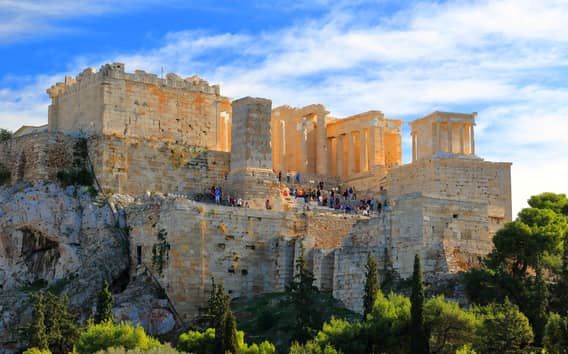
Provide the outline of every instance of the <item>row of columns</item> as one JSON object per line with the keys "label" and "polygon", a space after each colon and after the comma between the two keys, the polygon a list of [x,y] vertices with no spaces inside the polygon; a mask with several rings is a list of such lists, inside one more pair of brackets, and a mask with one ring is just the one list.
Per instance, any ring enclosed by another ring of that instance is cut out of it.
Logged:
{"label": "row of columns", "polygon": [[[469,144],[468,149],[468,154],[475,154],[474,129],[472,124],[460,122],[458,123],[447,121],[445,122],[434,122],[435,135],[437,138],[437,145],[434,150],[436,152],[441,152],[454,153],[453,135],[455,126],[459,126],[459,154],[466,154],[466,137]],[[413,136],[413,144],[416,148],[413,151],[415,158],[419,158],[418,143],[416,133]],[[442,149],[442,127],[445,127],[445,136],[447,143],[446,149]]]}
{"label": "row of columns", "polygon": [[[377,144],[376,134],[378,129],[374,126],[358,130],[340,134],[338,136],[328,138],[328,145],[330,148],[330,157],[335,163],[335,175],[342,177],[349,176],[356,173],[368,171],[379,162],[375,160]],[[359,149],[354,148],[356,147],[355,139],[358,134]],[[381,134],[379,134],[380,139],[378,144],[381,144],[382,140]],[[356,162],[359,161],[358,167]],[[332,150],[331,147],[336,147]],[[347,159],[344,158],[347,154]]]}

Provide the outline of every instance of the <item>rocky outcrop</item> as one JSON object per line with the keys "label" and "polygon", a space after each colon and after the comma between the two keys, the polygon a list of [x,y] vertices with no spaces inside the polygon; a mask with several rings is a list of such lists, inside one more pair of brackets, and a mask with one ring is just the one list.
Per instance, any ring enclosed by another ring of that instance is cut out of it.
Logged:
{"label": "rocky outcrop", "polygon": [[25,343],[19,333],[31,318],[30,296],[34,291],[49,289],[59,294],[68,296],[72,309],[78,313],[80,319],[85,319],[91,314],[96,295],[105,280],[112,284],[122,277],[127,279],[128,264],[127,243],[117,231],[111,211],[105,203],[94,198],[86,188],[69,187],[64,189],[54,184],[37,183],[32,185],[21,185],[0,189],[0,352],[8,353]]}

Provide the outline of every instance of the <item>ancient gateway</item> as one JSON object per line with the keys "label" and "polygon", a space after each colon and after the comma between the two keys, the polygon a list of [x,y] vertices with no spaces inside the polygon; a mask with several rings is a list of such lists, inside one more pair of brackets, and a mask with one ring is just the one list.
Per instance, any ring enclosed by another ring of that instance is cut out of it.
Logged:
{"label": "ancient gateway", "polygon": [[[206,300],[212,277],[222,280],[233,297],[280,291],[293,279],[296,259],[302,252],[320,287],[355,310],[361,311],[365,263],[369,251],[378,258],[380,270],[402,278],[410,276],[415,253],[422,257],[426,278],[432,283],[467,269],[492,249],[492,236],[502,224],[511,220],[510,162],[488,162],[475,155],[475,114],[436,112],[412,121],[412,163],[401,163],[401,120],[388,118],[379,110],[342,118],[332,116],[320,103],[300,108],[285,106],[273,108],[269,99],[246,97],[232,101],[220,94],[220,88],[197,77],[182,78],[172,73],[163,78],[139,70],[128,74],[121,63],[103,65],[98,72],[90,68],[47,89],[51,100],[47,127],[22,127],[11,140],[0,144],[0,162],[10,170],[12,184],[22,181],[55,181],[59,172],[87,162],[93,169],[99,185],[114,206],[122,226],[129,230],[132,274],[142,267],[151,267],[179,313],[186,319],[192,319]],[[291,195],[295,190],[316,191],[320,186],[322,199],[351,187],[355,192],[340,200],[341,208]],[[217,204],[207,199],[212,186],[221,187],[223,203],[228,197],[241,198],[249,207],[235,207]],[[382,205],[381,213],[344,212],[347,205],[356,209],[360,200],[372,200]]]}

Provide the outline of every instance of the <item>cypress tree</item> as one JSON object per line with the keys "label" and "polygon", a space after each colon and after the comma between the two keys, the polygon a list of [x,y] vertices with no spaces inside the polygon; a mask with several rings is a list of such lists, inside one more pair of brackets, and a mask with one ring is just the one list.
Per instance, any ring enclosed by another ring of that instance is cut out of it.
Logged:
{"label": "cypress tree", "polygon": [[45,321],[47,338],[51,352],[56,353],[68,353],[72,351],[75,342],[79,336],[79,332],[75,317],[70,313],[68,303],[68,297],[59,297],[47,291],[44,298],[45,308]]}
{"label": "cypress tree", "polygon": [[30,330],[29,336],[30,338],[30,347],[35,347],[44,350],[48,349],[49,345],[48,344],[47,331],[45,323],[45,307],[43,293],[33,294],[34,303],[32,315],[32,323],[29,330]]}
{"label": "cypress tree", "polygon": [[288,301],[294,309],[294,314],[296,318],[295,331],[292,338],[300,343],[304,343],[314,335],[316,330],[321,326],[321,320],[319,311],[316,303],[317,289],[313,284],[315,280],[313,273],[308,270],[303,255],[303,250],[302,248],[300,254],[296,262],[296,274],[293,282],[286,287]]}
{"label": "cypress tree", "polygon": [[425,299],[420,260],[419,256],[416,253],[415,258],[412,279],[411,310],[411,322],[410,326],[411,342],[411,352],[414,354],[426,354],[429,352],[428,345],[428,338],[425,332],[424,319],[424,299]]}
{"label": "cypress tree", "polygon": [[113,298],[112,294],[109,289],[109,285],[105,280],[103,287],[99,293],[97,303],[95,316],[94,320],[96,324],[108,321],[113,321],[113,315],[112,311],[113,303]]}
{"label": "cypress tree", "polygon": [[364,317],[371,312],[377,295],[377,291],[379,291],[379,286],[377,264],[375,257],[369,252],[368,254],[366,267],[366,274],[365,291],[363,299],[364,301]]}
{"label": "cypress tree", "polygon": [[237,329],[236,320],[231,310],[229,304],[226,309],[224,325],[225,325],[223,336],[224,336],[223,341],[224,346],[223,349],[225,353],[237,354],[238,352]]}

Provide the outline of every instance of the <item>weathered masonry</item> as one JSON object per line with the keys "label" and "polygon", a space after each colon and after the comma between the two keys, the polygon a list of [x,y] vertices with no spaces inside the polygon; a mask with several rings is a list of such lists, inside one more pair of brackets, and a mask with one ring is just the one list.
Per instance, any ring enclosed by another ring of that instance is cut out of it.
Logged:
{"label": "weathered masonry", "polygon": [[[421,254],[426,278],[433,282],[469,268],[492,249],[492,237],[499,227],[512,219],[510,163],[485,161],[476,155],[474,133],[477,113],[435,112],[411,122],[412,162],[402,164],[401,120],[386,117],[381,111],[370,111],[342,118],[332,116],[321,103],[298,108],[283,106],[273,108],[269,99],[246,97],[232,101],[221,95],[220,88],[197,77],[182,78],[172,73],[162,78],[139,70],[128,74],[121,63],[103,65],[98,72],[90,68],[47,89],[51,100],[47,127],[22,127],[10,141],[0,143],[0,167],[9,171],[9,183],[55,180],[58,172],[76,164],[85,151],[105,194],[131,195],[120,199],[130,230],[131,253],[134,268],[148,266],[158,273],[159,281],[184,317],[191,320],[207,297],[211,275],[223,281],[233,297],[282,290],[294,275],[294,262],[302,249],[319,287],[330,292],[351,308],[360,311],[362,304],[364,266],[368,252],[376,254],[381,268],[404,278],[411,274],[414,254]],[[319,181],[324,182],[326,193],[337,187],[354,187],[358,199],[372,199],[390,205],[378,215],[349,214],[289,195],[289,188],[315,188]],[[225,197],[243,198],[251,208],[237,208],[198,202],[214,186],[222,187]],[[264,208],[268,199],[271,209]]]}

